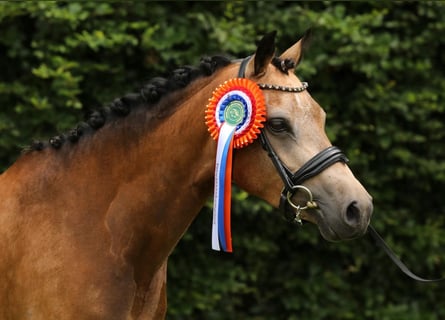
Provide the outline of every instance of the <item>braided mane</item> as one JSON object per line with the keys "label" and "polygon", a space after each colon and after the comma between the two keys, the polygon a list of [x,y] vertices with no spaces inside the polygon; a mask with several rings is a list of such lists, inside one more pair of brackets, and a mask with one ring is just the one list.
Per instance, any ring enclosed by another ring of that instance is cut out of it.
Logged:
{"label": "braided mane", "polygon": [[39,151],[48,146],[58,149],[67,142],[73,144],[79,141],[82,136],[89,132],[93,132],[99,129],[112,119],[121,118],[125,117],[134,109],[140,107],[151,109],[165,96],[170,93],[186,87],[195,79],[212,75],[215,71],[229,64],[230,60],[221,56],[215,56],[202,58],[198,67],[186,66],[177,69],[172,72],[168,78],[155,77],[146,84],[136,93],[130,93],[120,98],[116,99],[107,105],[91,113],[87,119],[83,122],[78,123],[75,127],[66,133],[60,134],[52,137],[46,142],[35,140],[23,151]]}

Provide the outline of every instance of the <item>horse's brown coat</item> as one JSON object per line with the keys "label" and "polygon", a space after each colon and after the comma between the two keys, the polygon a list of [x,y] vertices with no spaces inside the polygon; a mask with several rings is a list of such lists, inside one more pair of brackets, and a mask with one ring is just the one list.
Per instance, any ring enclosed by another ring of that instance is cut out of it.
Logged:
{"label": "horse's brown coat", "polygon": [[[0,177],[0,319],[162,319],[166,310],[166,280],[167,258],[198,212],[212,192],[216,144],[210,137],[204,123],[204,109],[213,90],[227,79],[236,77],[240,63],[233,63],[210,77],[197,80],[181,91],[171,94],[167,101],[176,105],[171,113],[160,119],[140,110],[115,123],[108,123],[88,139],[73,146],[65,145],[59,150],[49,148],[25,154]],[[371,206],[369,196],[344,165],[337,164],[309,183],[320,200],[331,213],[315,214],[306,218],[318,223],[333,223],[330,227],[339,238],[347,238],[364,230],[369,220]],[[299,126],[299,134],[281,139],[277,136],[270,136],[277,150],[290,168],[296,168],[329,143],[323,131],[324,114],[307,93],[288,93],[267,92],[268,117],[278,112],[294,121],[291,125]],[[234,180],[249,192],[277,205],[282,183],[266,154],[257,143],[236,152],[234,157]],[[249,66],[247,75],[256,81],[296,86],[301,82],[293,75],[285,75],[270,64],[271,54],[266,54],[256,67]],[[362,221],[355,226],[336,226],[345,207],[352,200],[359,202],[364,212]],[[286,54],[298,60],[301,48],[298,44]],[[294,117],[308,118],[305,129]],[[304,100],[304,108],[297,104]]]}

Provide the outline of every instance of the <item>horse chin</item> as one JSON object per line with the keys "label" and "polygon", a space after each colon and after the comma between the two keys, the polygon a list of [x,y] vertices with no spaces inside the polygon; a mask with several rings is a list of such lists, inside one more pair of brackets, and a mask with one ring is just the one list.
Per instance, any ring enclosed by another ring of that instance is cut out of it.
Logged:
{"label": "horse chin", "polygon": [[354,239],[361,236],[365,232],[356,231],[358,232],[346,232],[341,226],[337,225],[339,223],[330,223],[325,212],[321,209],[317,209],[315,210],[311,210],[302,218],[306,221],[313,223],[317,225],[321,235],[326,240],[332,242],[337,242],[341,241]]}
{"label": "horse chin", "polygon": [[341,238],[334,230],[327,225],[328,224],[322,223],[324,224],[318,224],[318,226],[320,233],[325,240],[332,242],[338,242],[346,239]]}
{"label": "horse chin", "polygon": [[325,221],[323,217],[323,213],[322,211],[318,209],[319,210],[311,210],[307,212],[305,212],[302,216],[302,220],[317,225],[320,232],[320,233],[325,240],[332,242],[337,242],[343,240],[338,235]]}

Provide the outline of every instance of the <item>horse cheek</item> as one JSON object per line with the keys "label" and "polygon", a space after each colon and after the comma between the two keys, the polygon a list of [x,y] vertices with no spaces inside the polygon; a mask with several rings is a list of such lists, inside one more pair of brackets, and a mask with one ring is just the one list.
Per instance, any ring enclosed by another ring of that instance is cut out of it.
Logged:
{"label": "horse cheek", "polygon": [[277,208],[279,204],[279,196],[283,185],[281,180],[266,153],[262,148],[259,142],[254,142],[253,144],[246,147],[246,148],[235,150],[233,164],[233,180],[237,186],[246,191],[250,194],[258,197],[266,201]]}

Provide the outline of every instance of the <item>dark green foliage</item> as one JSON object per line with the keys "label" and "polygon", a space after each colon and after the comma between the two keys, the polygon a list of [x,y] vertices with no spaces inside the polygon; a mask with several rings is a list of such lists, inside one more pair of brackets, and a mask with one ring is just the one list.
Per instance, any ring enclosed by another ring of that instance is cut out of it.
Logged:
{"label": "dark green foliage", "polygon": [[[328,112],[327,130],[333,142],[344,150],[351,160],[351,167],[375,198],[375,211],[373,223],[405,261],[419,274],[445,277],[445,37],[445,4],[441,2],[305,2],[256,1],[252,2],[15,2],[0,2],[0,165],[4,170],[18,156],[21,147],[30,143],[33,138],[49,137],[72,127],[90,111],[140,87],[148,78],[161,75],[180,65],[196,65],[202,56],[222,53],[240,58],[252,53],[260,34],[278,30],[278,51],[283,51],[309,28],[313,27],[313,41],[298,69],[299,76],[310,83],[310,92]],[[314,226],[307,225],[302,228],[287,224],[268,205],[237,190],[233,203],[233,221],[234,255],[223,255],[210,251],[211,211],[205,208],[173,253],[169,268],[169,319],[445,319],[445,290],[443,285],[422,285],[409,280],[396,269],[382,253],[373,247],[368,238],[334,244],[323,241]]]}

